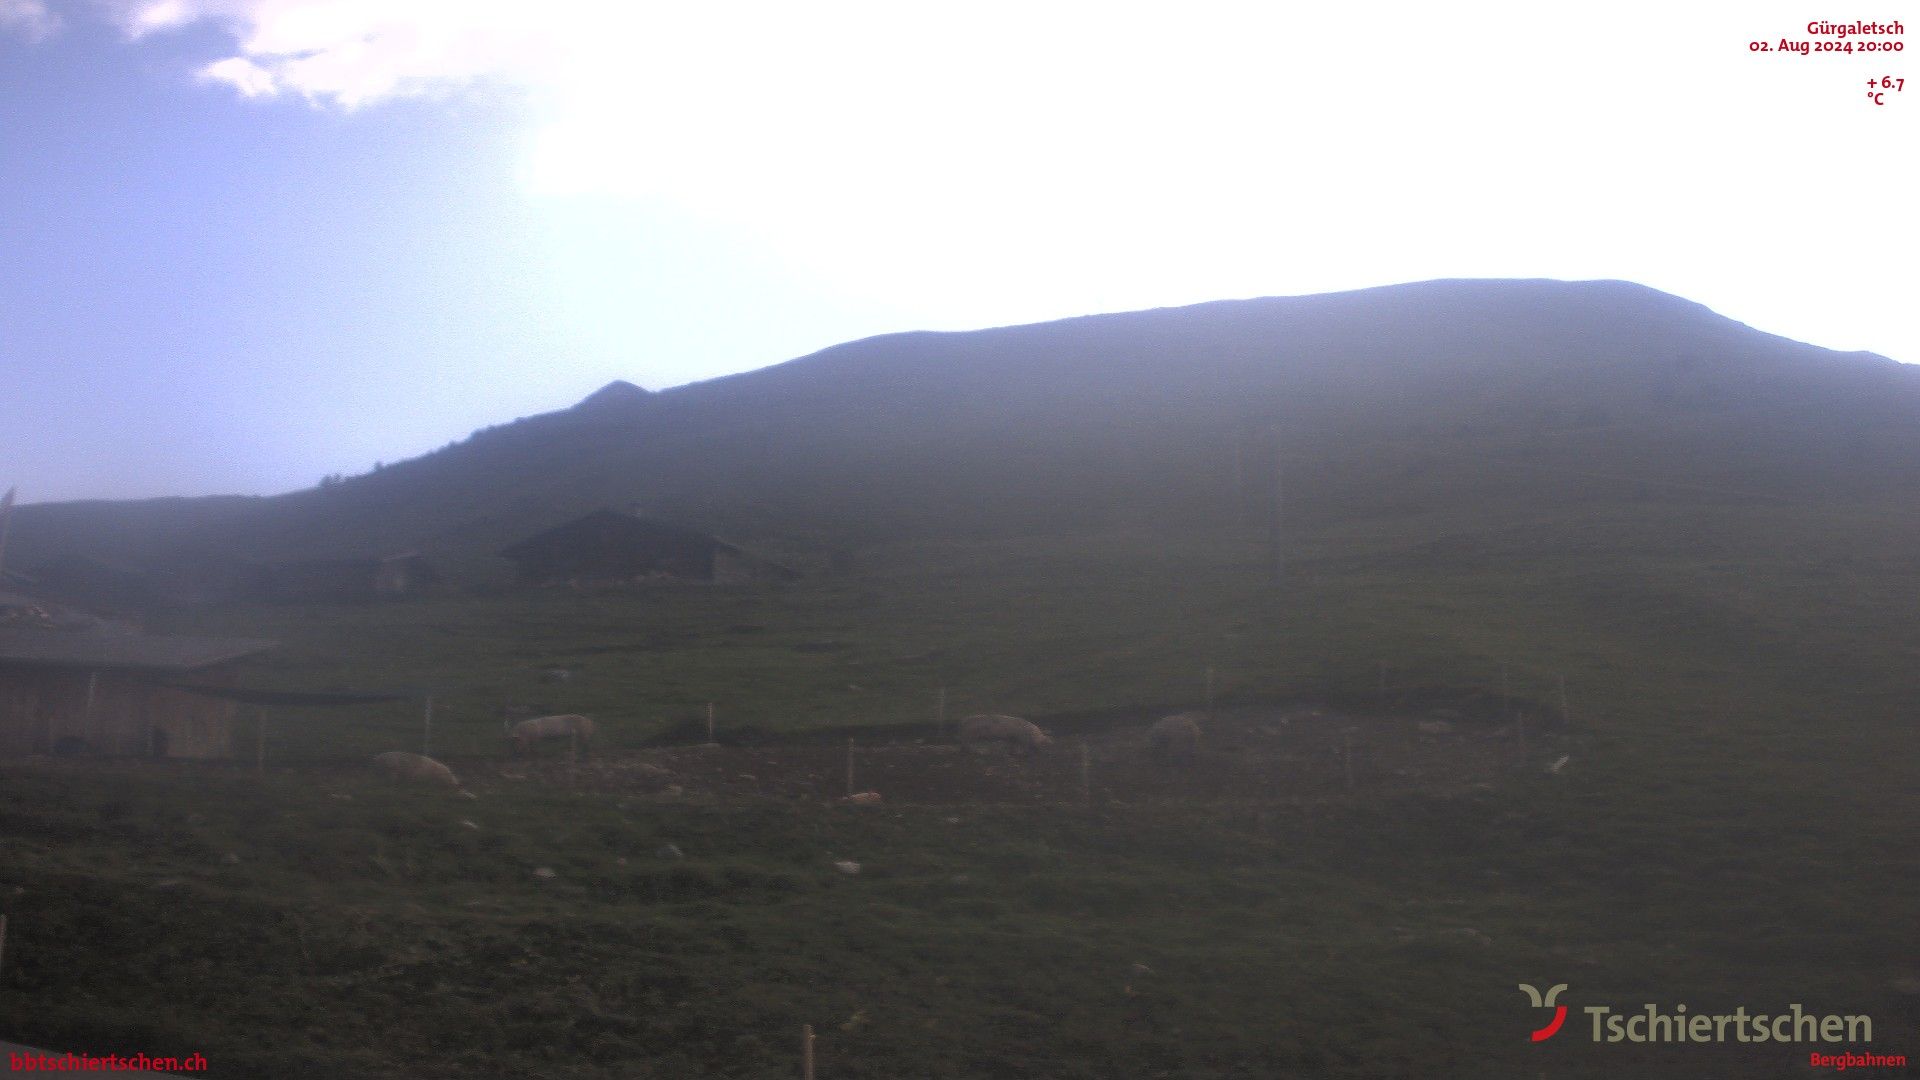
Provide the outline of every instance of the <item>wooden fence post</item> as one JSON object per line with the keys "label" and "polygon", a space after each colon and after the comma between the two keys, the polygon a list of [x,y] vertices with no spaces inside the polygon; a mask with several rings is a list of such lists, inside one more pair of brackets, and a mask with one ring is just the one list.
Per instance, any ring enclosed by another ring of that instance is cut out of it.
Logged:
{"label": "wooden fence post", "polygon": [[707,744],[712,745],[716,744],[715,731],[715,703],[708,701],[706,712]]}
{"label": "wooden fence post", "polygon": [[803,1080],[815,1080],[814,1055],[814,1046],[815,1036],[811,1025],[803,1025],[802,1042],[802,1072]]}

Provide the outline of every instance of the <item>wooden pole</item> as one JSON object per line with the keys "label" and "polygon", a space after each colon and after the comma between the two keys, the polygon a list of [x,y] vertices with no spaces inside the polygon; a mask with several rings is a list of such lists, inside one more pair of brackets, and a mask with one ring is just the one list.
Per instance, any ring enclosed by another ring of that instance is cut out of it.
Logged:
{"label": "wooden pole", "polygon": [[425,698],[423,728],[423,743],[422,756],[431,757],[431,737],[433,713],[433,697],[429,695]]}
{"label": "wooden pole", "polygon": [[715,744],[715,703],[708,702],[706,712],[707,742],[710,746]]}
{"label": "wooden pole", "polygon": [[814,1055],[814,1047],[815,1037],[811,1025],[803,1025],[802,1070],[803,1080],[815,1080]]}
{"label": "wooden pole", "polygon": [[845,769],[845,777],[846,793],[849,797],[855,793],[854,784],[855,780],[854,763],[854,740],[850,736],[847,742]]}

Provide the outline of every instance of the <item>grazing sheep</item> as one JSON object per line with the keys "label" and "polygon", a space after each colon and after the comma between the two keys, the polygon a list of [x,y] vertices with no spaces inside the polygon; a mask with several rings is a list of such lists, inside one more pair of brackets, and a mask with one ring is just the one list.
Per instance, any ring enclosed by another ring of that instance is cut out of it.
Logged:
{"label": "grazing sheep", "polygon": [[534,743],[545,740],[577,738],[582,749],[588,748],[595,732],[594,722],[587,717],[574,714],[560,714],[533,718],[514,723],[510,721],[506,723],[506,735],[515,756],[522,756],[528,753]]}
{"label": "grazing sheep", "polygon": [[1051,738],[1037,726],[1022,718],[1003,715],[979,714],[960,719],[957,730],[960,743],[969,747],[998,743],[1036,753],[1050,746]]}
{"label": "grazing sheep", "polygon": [[444,785],[450,787],[459,787],[459,781],[453,772],[444,764],[434,759],[414,753],[394,751],[379,754],[373,759],[375,766],[385,772],[397,782],[404,781]]}
{"label": "grazing sheep", "polygon": [[1149,746],[1157,757],[1166,762],[1190,762],[1197,756],[1201,735],[1200,721],[1204,715],[1190,712],[1164,717],[1152,725],[1148,733]]}

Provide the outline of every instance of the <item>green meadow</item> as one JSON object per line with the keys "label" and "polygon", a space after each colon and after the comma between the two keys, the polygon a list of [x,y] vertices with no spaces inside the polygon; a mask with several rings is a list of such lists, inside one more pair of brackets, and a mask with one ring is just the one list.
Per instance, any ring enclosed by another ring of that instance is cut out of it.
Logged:
{"label": "green meadow", "polygon": [[[206,1054],[214,1076],[797,1077],[801,1025],[816,1030],[819,1077],[1805,1076],[1808,1044],[1595,1044],[1583,1005],[1869,1014],[1877,1052],[1913,1053],[1920,1006],[1920,816],[1914,704],[1920,700],[1920,514],[1882,502],[1675,501],[1658,497],[1568,505],[1350,516],[1293,530],[1278,583],[1257,529],[1188,529],[1171,522],[1003,539],[879,544],[857,550],[850,571],[778,587],[679,587],[583,593],[503,589],[381,605],[219,608],[178,618],[172,630],[271,637],[282,645],[247,676],[257,686],[432,692],[434,747],[478,797],[393,787],[364,765],[373,752],[420,747],[420,703],[270,712],[266,764],[10,763],[0,770],[0,911],[9,915],[0,997],[11,1038],[61,1050]],[[1445,700],[1495,701],[1550,730],[1568,761],[1443,794],[1376,777],[1328,797],[986,804],[935,806],[602,793],[501,777],[503,708],[593,715],[608,759],[688,740],[712,701],[722,741],[776,743],[830,730],[874,740],[930,737],[943,687],[949,716],[994,710],[1074,731],[1203,703],[1208,668],[1221,704],[1329,704],[1355,715],[1419,712]],[[1567,1029],[1539,1046],[1521,984],[1569,983]]]}

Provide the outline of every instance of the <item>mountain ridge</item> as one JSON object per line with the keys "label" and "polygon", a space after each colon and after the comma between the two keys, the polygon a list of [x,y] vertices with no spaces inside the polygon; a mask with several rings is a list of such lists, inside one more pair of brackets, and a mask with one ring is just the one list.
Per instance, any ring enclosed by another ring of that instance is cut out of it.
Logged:
{"label": "mountain ridge", "polygon": [[[140,564],[208,550],[262,559],[419,549],[481,566],[505,543],[602,505],[640,505],[668,518],[741,536],[828,547],[891,538],[1099,526],[1127,520],[1234,522],[1260,497],[1261,480],[1244,463],[1282,452],[1298,463],[1304,520],[1362,510],[1354,485],[1368,483],[1385,506],[1473,498],[1471,470],[1419,462],[1422,456],[1530,457],[1726,486],[1768,484],[1792,498],[1876,489],[1911,474],[1920,409],[1920,372],[1873,353],[1841,353],[1756,330],[1692,301],[1627,281],[1441,279],[1333,293],[1229,300],[968,331],[911,331],[849,341],[765,368],[651,392],[617,379],[568,407],[480,430],[448,447],[333,484],[278,495],[181,502],[45,504],[21,508],[16,536],[24,559],[68,549]],[[1542,497],[1575,497],[1571,488],[1536,484]]]}

